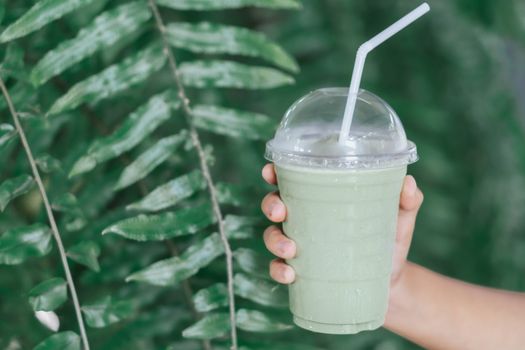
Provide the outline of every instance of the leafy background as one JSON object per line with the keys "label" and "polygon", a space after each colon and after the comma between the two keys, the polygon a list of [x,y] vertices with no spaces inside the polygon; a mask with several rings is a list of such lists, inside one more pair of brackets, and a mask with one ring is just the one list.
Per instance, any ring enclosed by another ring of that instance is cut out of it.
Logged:
{"label": "leafy background", "polygon": [[[324,86],[347,86],[356,49],[359,44],[417,5],[416,1],[387,2],[319,0],[304,1],[301,9],[294,0],[185,1],[156,0],[159,12],[168,29],[161,36],[147,1],[42,0],[56,20],[24,33],[40,16],[29,17],[28,23],[15,24],[36,2],[23,0],[8,0],[0,3],[1,77],[5,82],[25,130],[53,207],[78,293],[92,349],[223,349],[232,344],[227,294],[228,274],[215,216],[210,209],[210,194],[201,171],[202,159],[210,167],[232,251],[239,347],[247,349],[399,349],[418,348],[384,329],[352,336],[325,336],[290,327],[285,288],[275,286],[266,275],[268,256],[259,237],[266,223],[259,212],[259,202],[266,190],[259,177],[264,146],[287,107],[306,92]],[[373,52],[367,60],[362,86],[386,99],[400,115],[410,138],[417,143],[421,160],[409,168],[426,195],[409,258],[439,272],[475,283],[524,291],[525,245],[525,67],[525,7],[521,1],[433,1],[430,14]],[[39,193],[6,104],[2,98],[0,137],[0,203],[3,210],[0,220],[0,348],[80,349],[79,329],[57,249],[52,237]],[[162,46],[164,37],[177,61],[178,74],[191,105],[189,119]],[[218,24],[246,28],[266,35],[267,40],[251,32],[222,27]],[[197,153],[191,130],[197,131],[203,150]],[[35,311],[49,312],[40,324]],[[55,314],[60,322],[58,334],[53,333]],[[226,3],[239,4],[238,8],[224,8]]]}

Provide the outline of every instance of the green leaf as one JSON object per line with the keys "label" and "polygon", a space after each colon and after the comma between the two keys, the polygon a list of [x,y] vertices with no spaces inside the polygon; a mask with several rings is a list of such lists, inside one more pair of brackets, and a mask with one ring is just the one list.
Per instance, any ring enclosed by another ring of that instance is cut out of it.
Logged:
{"label": "green leaf", "polygon": [[129,49],[131,46],[135,47],[135,44],[142,42],[141,38],[142,38],[145,33],[151,30],[151,26],[147,22],[129,35],[123,37],[113,45],[101,51],[100,55],[102,62],[106,63],[110,63],[115,61],[119,57],[123,54],[128,53],[125,50]]}
{"label": "green leaf", "polygon": [[223,182],[216,182],[216,188],[217,198],[220,204],[228,205],[232,205],[237,207],[242,206],[246,199],[244,194],[240,186],[234,184]]}
{"label": "green leaf", "polygon": [[96,52],[110,47],[117,43],[121,38],[131,34],[138,29],[151,17],[151,13],[146,3],[141,1],[128,3],[115,8],[103,13],[94,19],[92,23],[81,30],[75,38],[63,42],[53,50],[48,52],[36,65],[31,74],[31,80],[34,85],[38,86],[89,56]]}
{"label": "green leaf", "polygon": [[50,173],[58,171],[63,172],[61,162],[57,159],[47,154],[44,154],[35,159],[35,161],[38,166],[42,172],[46,173]]}
{"label": "green leaf", "polygon": [[259,222],[259,219],[253,217],[239,216],[230,214],[225,217],[224,222],[224,227],[226,231],[229,238],[236,239],[248,239],[254,237],[254,225]]}
{"label": "green leaf", "polygon": [[102,234],[114,233],[122,236],[128,239],[139,241],[156,241],[186,235],[193,234],[215,222],[215,218],[213,214],[210,204],[202,204],[197,206],[180,209],[174,212],[168,212],[156,215],[146,215],[142,214],[135,217],[124,219],[110,226],[103,230]]}
{"label": "green leaf", "polygon": [[115,186],[115,190],[119,190],[131,185],[144,178],[158,166],[168,159],[187,139],[187,131],[184,130],[178,134],[161,139],[154,145],[144,152],[135,160],[125,168]]}
{"label": "green leaf", "polygon": [[29,292],[29,301],[34,311],[53,311],[61,305],[67,300],[67,283],[62,277],[49,279],[32,288]]}
{"label": "green leaf", "polygon": [[274,130],[274,124],[268,116],[256,113],[232,109],[209,105],[196,105],[192,110],[193,119],[196,127],[215,133],[234,137],[258,140],[260,139],[265,140],[272,137]]}
{"label": "green leaf", "polygon": [[26,35],[41,28],[47,24],[55,20],[60,18],[74,10],[95,1],[96,0],[42,0],[38,2],[21,17],[15,22],[6,28],[0,36],[0,43],[10,41]]}
{"label": "green leaf", "polygon": [[10,43],[7,47],[5,56],[4,60],[0,66],[0,72],[4,81],[9,77],[13,77],[20,80],[27,80],[27,74],[24,68],[24,52],[21,47],[14,43]]}
{"label": "green leaf", "polygon": [[4,210],[8,203],[17,197],[22,195],[28,192],[34,185],[34,181],[32,177],[28,175],[22,175],[17,177],[6,180],[0,184],[0,211],[4,211]]}
{"label": "green leaf", "polygon": [[253,310],[239,309],[236,314],[237,327],[245,331],[252,332],[265,333],[285,331],[293,328],[293,326],[289,324],[281,323],[277,321],[272,319],[265,314],[259,311]]}
{"label": "green leaf", "polygon": [[57,198],[52,201],[51,206],[55,211],[68,213],[75,212],[80,209],[76,196],[68,192],[60,194]]}
{"label": "green leaf", "polygon": [[10,141],[17,133],[16,129],[10,124],[6,123],[2,123],[1,125],[0,123],[0,149]]}
{"label": "green leaf", "polygon": [[244,298],[265,306],[277,307],[280,308],[288,306],[288,299],[285,286],[269,282],[269,281],[261,279],[241,273],[236,273],[234,279],[235,293]]}
{"label": "green leaf", "polygon": [[166,36],[170,45],[178,48],[182,48],[199,53],[218,54],[225,53],[235,55],[242,55],[262,58],[282,68],[295,72],[299,70],[298,66],[294,59],[289,55],[278,45],[270,40],[263,34],[240,27],[230,26],[206,22],[198,23],[171,23],[166,28]]}
{"label": "green leaf", "polygon": [[54,210],[58,212],[62,212],[66,214],[64,217],[63,223],[65,224],[65,228],[69,231],[77,231],[85,227],[88,223],[87,219],[82,208],[81,208],[75,195],[68,192],[64,192],[57,197],[53,199],[51,205]]}
{"label": "green leaf", "polygon": [[64,218],[65,229],[70,232],[73,232],[78,231],[84,228],[85,228],[88,223],[88,222],[85,216],[81,215],[69,214],[71,215],[65,215]]}
{"label": "green leaf", "polygon": [[[115,194],[112,190],[116,179],[115,177],[116,173],[108,169],[110,171],[105,171],[103,176],[92,176],[88,182],[87,180],[82,190],[78,195],[78,200],[87,217],[104,217],[106,213],[102,212],[113,198],[114,198]],[[125,212],[122,210],[118,217],[118,219],[122,218]],[[106,225],[101,225],[97,231],[99,231]],[[96,221],[97,226],[101,224],[101,221]],[[109,213],[108,217],[112,215]]]}
{"label": "green leaf", "polygon": [[83,241],[70,248],[67,252],[67,256],[71,259],[78,263],[86,266],[92,270],[98,272],[100,271],[100,267],[98,262],[98,258],[100,254],[100,248],[98,244],[93,241]]}
{"label": "green leaf", "polygon": [[223,283],[217,283],[209,287],[199,290],[193,297],[193,302],[196,310],[202,313],[211,311],[220,307],[228,306],[228,295],[227,286]]}
{"label": "green leaf", "polygon": [[249,6],[277,9],[297,9],[301,7],[300,1],[295,0],[155,0],[159,5],[179,10],[210,10],[231,9]]}
{"label": "green leaf", "polygon": [[97,328],[102,328],[123,320],[129,317],[134,313],[135,309],[133,302],[128,300],[113,301],[111,297],[108,296],[99,301],[94,304],[82,306],[81,309],[85,317],[86,322],[90,327]]}
{"label": "green leaf", "polygon": [[[286,286],[281,285],[241,273],[237,273],[234,277],[234,282],[235,294],[244,298],[265,306],[281,308],[288,306],[288,298],[286,290]],[[209,287],[200,290],[194,295],[193,300],[195,307],[198,312],[208,312],[228,305],[228,297],[227,286],[223,283],[217,283]]]}
{"label": "green leaf", "polygon": [[205,267],[224,252],[222,242],[219,234],[214,233],[206,238],[190,246],[184,253],[179,256],[159,261],[139,271],[132,274],[126,278],[126,282],[133,281],[143,282],[155,285],[163,286],[174,285],[196,274],[201,268]]}
{"label": "green leaf", "polygon": [[164,65],[166,61],[166,57],[163,53],[162,48],[160,44],[154,44],[125,59],[120,63],[110,66],[101,72],[86,79],[76,84],[64,95],[55,102],[47,113],[49,115],[57,114],[75,108],[81,104],[86,102],[94,104],[103,99],[105,99],[145,80],[153,73],[161,69]]}
{"label": "green leaf", "polygon": [[[115,332],[111,332],[111,338],[99,349],[110,350],[159,350],[161,349],[168,350],[164,347],[156,347],[152,345],[151,339],[157,339],[161,338],[167,341],[172,338],[175,330],[180,334],[180,325],[185,324],[193,318],[187,307],[172,307],[161,303],[157,306],[152,305],[143,310],[134,317],[126,322],[118,326]],[[145,295],[150,290],[157,290],[148,286],[142,286],[142,295],[137,294],[135,298],[150,297]],[[159,295],[158,291],[148,294]],[[177,348],[177,350],[182,350],[186,348]]]}
{"label": "green leaf", "polygon": [[[201,342],[200,344],[198,340],[185,340],[181,341],[177,341],[175,342],[170,344],[165,350],[200,350],[203,348]],[[213,349],[216,350],[223,350],[218,348],[218,347],[214,345]]]}
{"label": "green leaf", "polygon": [[97,14],[101,13],[104,8],[106,7],[110,0],[98,0],[93,2],[85,7],[80,11],[73,12],[67,20],[68,24],[75,28],[80,28],[85,26],[89,24]]}
{"label": "green leaf", "polygon": [[[223,336],[230,330],[231,325],[228,313],[223,312],[219,313],[213,313],[209,314],[191,326],[182,331],[183,337],[193,339],[211,339]],[[278,322],[270,318],[262,312],[254,310],[241,309],[236,312],[236,320],[238,328],[249,332],[270,333],[290,330],[294,326]]]}
{"label": "green leaf", "polygon": [[34,224],[34,225],[12,229],[7,231],[0,236],[0,265],[15,265],[20,264],[30,257],[40,257],[49,253],[52,249],[51,236],[51,231],[47,226],[40,224]]}
{"label": "green leaf", "polygon": [[189,197],[196,192],[205,188],[206,184],[205,180],[200,170],[194,170],[194,171],[176,178],[156,188],[142,199],[135,203],[128,205],[126,209],[131,210],[154,211],[158,211],[172,206],[178,203],[182,200]]}
{"label": "green leaf", "polygon": [[[9,90],[13,103],[17,108],[20,114],[21,110],[34,101],[38,95],[33,86],[22,81],[18,81],[13,87],[9,89]],[[0,109],[3,109],[7,107],[7,103],[5,102],[5,98],[0,98]]]}
{"label": "green leaf", "polygon": [[230,321],[228,313],[213,313],[207,315],[203,318],[194,324],[187,328],[182,331],[182,335],[184,338],[197,339],[211,339],[221,337],[225,335],[231,328]]}
{"label": "green leaf", "polygon": [[247,248],[239,248],[234,251],[233,255],[238,265],[243,271],[254,275],[260,277],[264,278],[269,279],[269,275],[268,270],[269,260],[263,255],[251,249]]}
{"label": "green leaf", "polygon": [[110,135],[94,141],[85,155],[80,158],[74,165],[69,175],[71,177],[92,170],[96,165],[114,158],[131,149],[141,142],[145,138],[154,131],[157,127],[170,118],[171,110],[177,108],[180,104],[175,92],[169,89],[168,91],[151,97],[149,101],[130,114],[121,126]]}
{"label": "green leaf", "polygon": [[214,87],[248,89],[268,89],[291,84],[295,81],[292,77],[272,68],[245,65],[240,63],[228,61],[214,60],[201,60],[184,63],[180,66],[179,71],[184,85],[197,88]]}
{"label": "green leaf", "polygon": [[49,337],[42,342],[37,345],[33,350],[81,350],[81,341],[79,336],[75,333],[71,331],[66,331],[64,332],[57,333]]}

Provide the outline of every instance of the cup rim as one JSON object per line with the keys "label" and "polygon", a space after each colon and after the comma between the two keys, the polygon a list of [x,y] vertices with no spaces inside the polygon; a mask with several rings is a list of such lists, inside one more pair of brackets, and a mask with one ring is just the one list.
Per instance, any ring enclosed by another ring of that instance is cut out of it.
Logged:
{"label": "cup rim", "polygon": [[325,156],[313,155],[300,152],[282,151],[277,150],[272,144],[272,140],[266,142],[265,159],[277,163],[317,168],[352,169],[370,169],[389,168],[398,166],[411,164],[415,162],[419,159],[416,145],[411,141],[407,139],[407,147],[403,150],[399,152],[383,154],[376,154],[372,155],[368,154],[340,155],[329,155]]}

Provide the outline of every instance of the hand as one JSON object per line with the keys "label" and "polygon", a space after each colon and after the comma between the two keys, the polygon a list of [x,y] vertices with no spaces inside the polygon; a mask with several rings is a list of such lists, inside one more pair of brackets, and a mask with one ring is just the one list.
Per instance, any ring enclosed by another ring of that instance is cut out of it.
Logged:
{"label": "hand", "polygon": [[[396,240],[393,257],[393,268],[391,282],[391,287],[395,286],[403,272],[414,229],[417,213],[423,201],[423,195],[412,176],[408,175],[405,178],[400,197],[399,209]],[[295,273],[292,267],[285,263],[283,259],[290,259],[294,257],[296,253],[296,247],[295,242],[285,236],[279,227],[273,225],[264,230],[264,241],[266,246],[278,259],[273,260],[270,265],[270,274],[273,279],[280,283],[287,284],[292,283],[295,278]],[[278,223],[283,222],[286,218],[286,209],[277,192],[272,192],[265,196],[262,202],[261,207],[264,214],[273,222]],[[273,164],[267,164],[262,171],[262,177],[270,184],[277,185],[277,179]]]}

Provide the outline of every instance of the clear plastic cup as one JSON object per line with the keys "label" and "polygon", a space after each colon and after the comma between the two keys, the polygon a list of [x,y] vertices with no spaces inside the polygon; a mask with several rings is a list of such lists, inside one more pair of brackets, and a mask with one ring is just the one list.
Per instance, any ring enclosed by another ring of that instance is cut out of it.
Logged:
{"label": "clear plastic cup", "polygon": [[399,197],[407,166],[418,159],[415,145],[407,139],[402,125],[397,115],[387,103],[372,93],[360,89],[349,135],[344,144],[338,143],[338,139],[349,88],[326,88],[311,92],[294,103],[286,113],[273,139],[267,143],[265,157],[275,164],[281,198],[287,207],[287,218],[283,225],[284,233],[296,242],[297,256],[287,261],[296,271],[296,281],[290,285],[290,308],[296,324],[311,331],[335,334],[350,334],[377,328],[383,324],[387,308],[393,249],[396,229]]}

